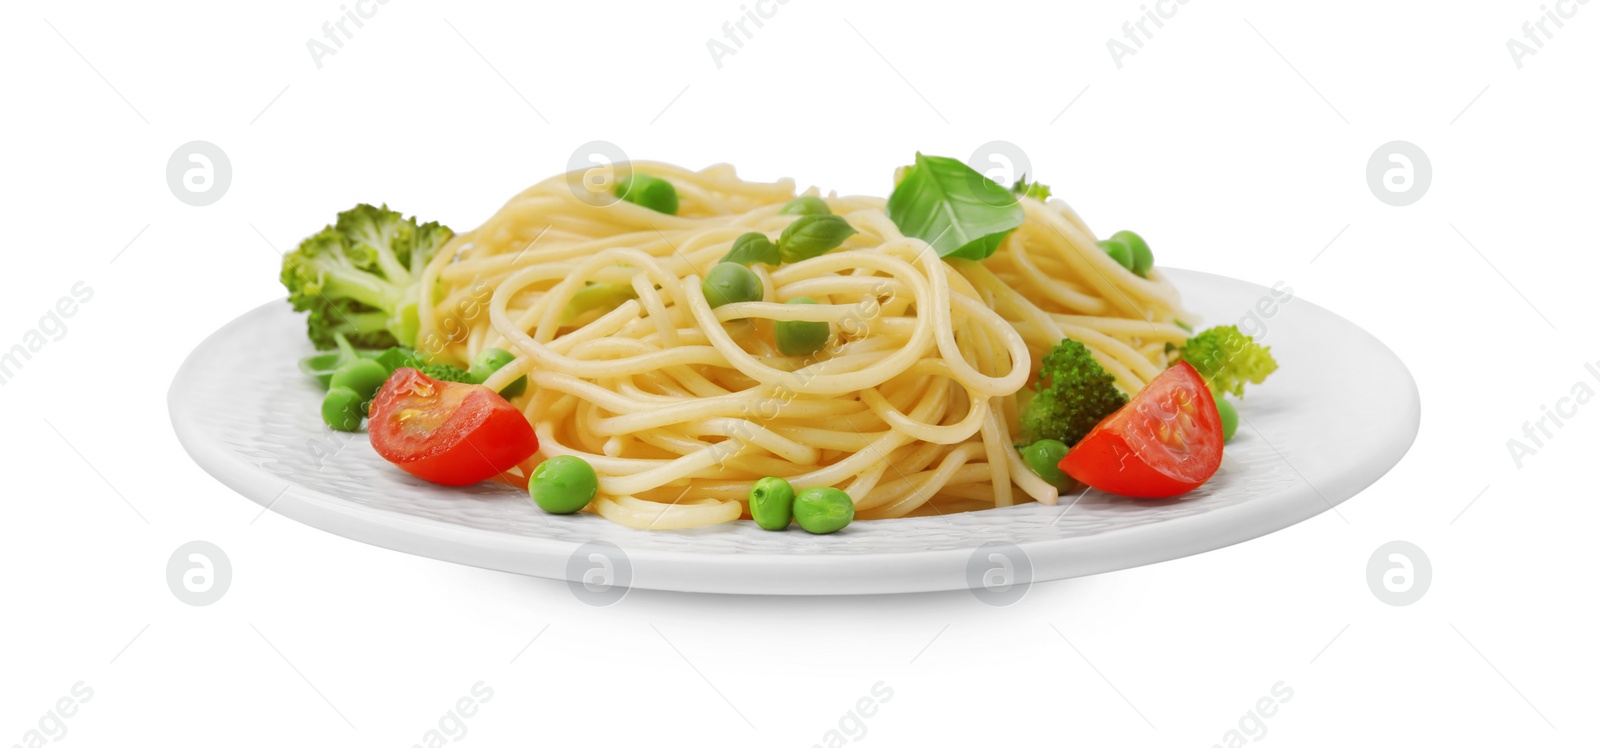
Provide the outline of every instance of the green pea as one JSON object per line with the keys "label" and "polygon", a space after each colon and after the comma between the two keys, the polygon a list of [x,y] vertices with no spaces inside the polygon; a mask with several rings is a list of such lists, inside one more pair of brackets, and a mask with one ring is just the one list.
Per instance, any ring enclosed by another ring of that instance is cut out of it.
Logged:
{"label": "green pea", "polygon": [[571,514],[582,509],[592,501],[598,491],[598,478],[592,467],[584,460],[575,456],[557,456],[544,461],[532,473],[529,480],[529,492],[532,499],[538,506],[548,512],[556,514]]}
{"label": "green pea", "polygon": [[1142,277],[1147,277],[1154,264],[1153,253],[1144,239],[1136,233],[1128,230],[1121,230],[1112,235],[1112,239],[1126,244],[1131,252],[1131,264],[1127,265],[1131,271]]}
{"label": "green pea", "polygon": [[794,199],[785,204],[778,212],[782,215],[828,215],[832,214],[830,207],[822,198],[815,196],[802,196]]}
{"label": "green pea", "polygon": [[370,400],[391,374],[389,369],[377,361],[371,359],[359,358],[341,365],[330,378],[330,388],[346,387],[352,390],[364,400]]}
{"label": "green pea", "polygon": [[[774,324],[774,335],[778,349],[786,356],[802,356],[811,354],[823,348],[827,343],[831,335],[831,328],[828,322],[812,321],[779,321]],[[786,304],[806,304],[813,305],[818,303],[809,297],[800,296],[788,300]]]}
{"label": "green pea", "polygon": [[[514,354],[499,348],[487,348],[477,354],[468,372],[469,376],[474,383],[481,384],[501,368],[515,359]],[[528,383],[527,375],[523,375],[501,389],[499,394],[506,398],[516,397],[524,392]]]}
{"label": "green pea", "polygon": [[1065,491],[1069,487],[1070,479],[1059,467],[1060,461],[1065,457],[1069,450],[1068,446],[1059,440],[1049,439],[1041,439],[1021,450],[1024,461],[1035,474],[1061,491]]}
{"label": "green pea", "polygon": [[366,399],[350,387],[332,386],[325,395],[321,409],[322,418],[328,426],[336,430],[349,432],[358,431],[366,411]]}
{"label": "green pea", "polygon": [[1098,241],[1099,246],[1113,259],[1120,265],[1131,271],[1133,266],[1133,260],[1132,251],[1127,244],[1119,240],[1114,238]]}
{"label": "green pea", "polygon": [[642,173],[636,172],[618,182],[614,193],[621,199],[661,213],[672,215],[678,213],[679,199],[675,189],[671,183],[659,178]]}
{"label": "green pea", "polygon": [[702,282],[702,290],[710,306],[714,308],[730,303],[754,301],[762,300],[763,290],[760,281],[756,274],[744,265],[733,263],[719,263],[712,268]]}
{"label": "green pea", "polygon": [[795,497],[793,507],[794,518],[801,528],[813,534],[825,534],[834,532],[848,525],[854,519],[855,507],[852,499],[845,491],[831,487],[812,487],[801,490]]}
{"label": "green pea", "polygon": [[760,528],[768,530],[785,530],[792,519],[795,494],[793,487],[786,480],[776,477],[765,477],[756,482],[749,491],[748,498],[751,516]]}
{"label": "green pea", "polygon": [[1214,393],[1214,398],[1222,426],[1224,443],[1232,439],[1237,429],[1239,418],[1237,411],[1233,405],[1226,400],[1222,393]]}

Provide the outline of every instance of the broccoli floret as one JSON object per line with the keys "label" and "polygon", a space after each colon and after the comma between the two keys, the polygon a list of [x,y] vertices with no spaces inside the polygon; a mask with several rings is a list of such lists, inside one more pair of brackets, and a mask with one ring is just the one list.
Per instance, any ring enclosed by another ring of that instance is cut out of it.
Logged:
{"label": "broccoli floret", "polygon": [[336,222],[303,241],[298,248],[284,257],[280,278],[296,311],[308,311],[308,335],[318,349],[334,348],[334,333],[344,334],[356,347],[373,348],[415,344],[420,279],[427,264],[454,232],[435,222],[421,224],[383,206],[359,205],[338,215]]}
{"label": "broccoli floret", "polygon": [[1206,381],[1214,392],[1226,392],[1242,398],[1245,383],[1260,384],[1279,366],[1270,354],[1270,348],[1255,343],[1251,337],[1240,332],[1235,325],[1212,327],[1195,335],[1186,342],[1181,353],[1181,359],[1190,363]]}
{"label": "broccoli floret", "polygon": [[436,380],[463,383],[474,383],[468,372],[452,364],[426,364],[418,368],[420,372]]}
{"label": "broccoli floret", "polygon": [[1114,377],[1103,369],[1085,345],[1072,339],[1064,339],[1043,359],[1039,379],[1033,385],[1034,395],[1021,408],[1019,419],[1023,447],[1041,439],[1055,439],[1073,446],[1104,418],[1126,404],[1128,397],[1116,387]]}
{"label": "broccoli floret", "polygon": [[1016,181],[1011,190],[1014,194],[1034,198],[1042,202],[1048,199],[1051,195],[1050,187],[1041,183],[1027,181],[1026,174]]}

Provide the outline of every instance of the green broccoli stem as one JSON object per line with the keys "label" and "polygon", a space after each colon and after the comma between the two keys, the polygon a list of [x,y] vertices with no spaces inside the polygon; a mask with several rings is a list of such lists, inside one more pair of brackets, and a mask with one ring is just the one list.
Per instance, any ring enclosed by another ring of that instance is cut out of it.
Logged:
{"label": "green broccoli stem", "polygon": [[411,301],[404,291],[410,288],[393,285],[375,276],[352,267],[345,273],[342,268],[332,272],[326,272],[322,277],[322,295],[330,299],[347,298],[376,309],[394,309],[397,305]]}
{"label": "green broccoli stem", "polygon": [[353,313],[336,310],[334,313],[340,322],[344,323],[353,333],[369,333],[387,331],[389,324],[389,316],[380,311]]}
{"label": "green broccoli stem", "polygon": [[405,266],[399,260],[389,246],[375,247],[378,265],[384,276],[395,286],[401,288],[409,288],[415,285],[416,279]]}
{"label": "green broccoli stem", "polygon": [[386,322],[386,327],[401,345],[409,347],[415,346],[420,324],[417,301],[413,300],[394,307],[394,313],[389,316]]}
{"label": "green broccoli stem", "polygon": [[346,361],[354,360],[357,356],[355,350],[344,335],[338,332],[334,332],[333,337],[341,356],[340,361],[342,363]]}

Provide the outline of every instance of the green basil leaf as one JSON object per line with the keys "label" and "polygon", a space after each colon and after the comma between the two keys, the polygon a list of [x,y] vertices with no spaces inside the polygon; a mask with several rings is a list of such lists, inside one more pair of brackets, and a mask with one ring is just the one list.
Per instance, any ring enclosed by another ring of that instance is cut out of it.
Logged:
{"label": "green basil leaf", "polygon": [[777,243],[782,261],[791,263],[818,256],[838,247],[857,231],[840,216],[830,215],[804,215],[785,228]]}
{"label": "green basil leaf", "polygon": [[815,196],[802,196],[789,201],[780,209],[779,214],[784,215],[827,215],[833,212],[822,198]]}
{"label": "green basil leaf", "polygon": [[729,252],[718,263],[734,263],[744,265],[759,263],[775,266],[780,265],[781,257],[778,247],[763,234],[758,232],[749,232],[740,236],[733,242]]}
{"label": "green basil leaf", "polygon": [[917,153],[915,166],[908,168],[887,202],[888,215],[906,236],[919,238],[930,244],[940,256],[982,260],[993,254],[1009,232],[1023,224],[1024,212],[1016,197],[1011,191],[989,179],[959,160]]}

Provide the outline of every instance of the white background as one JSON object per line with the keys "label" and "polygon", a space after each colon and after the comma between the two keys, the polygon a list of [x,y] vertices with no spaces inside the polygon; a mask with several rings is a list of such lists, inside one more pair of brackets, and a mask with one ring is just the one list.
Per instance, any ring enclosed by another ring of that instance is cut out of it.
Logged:
{"label": "white background", "polygon": [[[480,680],[493,689],[460,744],[817,745],[879,680],[894,692],[856,737],[870,745],[1216,745],[1279,680],[1294,691],[1256,738],[1270,745],[1593,745],[1596,739],[1593,458],[1600,406],[1588,405],[1518,469],[1505,443],[1573,387],[1600,353],[1594,334],[1598,4],[1582,5],[1519,70],[1505,44],[1541,13],[1541,1],[1317,4],[1192,0],[1118,69],[1106,47],[1141,5],[990,2],[915,11],[824,0],[791,0],[718,69],[705,44],[741,15],[739,2],[454,4],[392,0],[318,69],[305,43],[341,15],[340,0],[265,3],[7,3],[0,11],[0,197],[6,228],[0,348],[13,346],[80,280],[94,296],[0,391],[6,478],[0,533],[0,745],[19,743],[79,680],[94,692],[65,723],[59,745],[413,745]],[[579,603],[564,584],[450,565],[357,544],[258,510],[192,465],[166,419],[167,382],[189,348],[228,319],[280,295],[277,255],[354,202],[377,201],[468,229],[521,187],[563,169],[576,146],[602,138],[636,156],[699,166],[727,160],[747,176],[880,196],[915,150],[964,157],[985,141],[1007,140],[1102,233],[1131,226],[1150,239],[1160,263],[1290,286],[1378,335],[1409,364],[1424,398],[1422,430],[1408,457],[1382,481],[1330,514],[1240,546],[1150,567],[1033,587],[1018,605],[995,609],[961,593],[846,599],[734,598],[635,591],[609,609]],[[189,608],[167,591],[164,565],[176,546],[198,538],[218,544],[233,560],[233,586],[216,605]],[[1381,604],[1364,581],[1369,554],[1395,538],[1417,543],[1433,561],[1433,587],[1409,608]],[[168,191],[165,163],[181,143],[212,141],[231,157],[233,183],[217,204],[191,208]],[[1432,160],[1432,186],[1409,208],[1383,205],[1365,183],[1368,156],[1391,140],[1415,142]]]}

